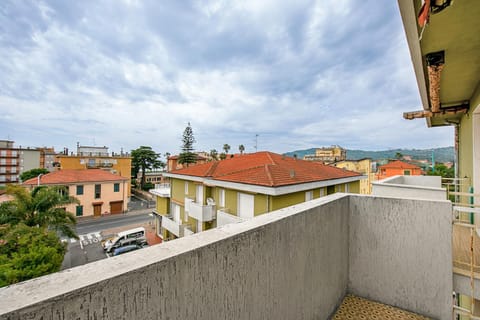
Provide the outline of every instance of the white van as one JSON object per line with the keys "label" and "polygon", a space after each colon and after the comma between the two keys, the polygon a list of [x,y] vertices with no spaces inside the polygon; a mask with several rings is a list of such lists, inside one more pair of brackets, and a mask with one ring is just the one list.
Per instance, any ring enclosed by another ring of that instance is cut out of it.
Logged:
{"label": "white van", "polygon": [[116,237],[108,239],[102,243],[103,248],[107,253],[111,253],[115,249],[122,246],[133,244],[145,245],[147,243],[146,239],[145,228],[140,227],[124,231],[117,234]]}

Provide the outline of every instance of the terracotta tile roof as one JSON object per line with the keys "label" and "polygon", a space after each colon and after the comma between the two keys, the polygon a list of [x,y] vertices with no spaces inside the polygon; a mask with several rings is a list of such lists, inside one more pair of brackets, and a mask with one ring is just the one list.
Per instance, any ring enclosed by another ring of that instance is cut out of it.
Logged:
{"label": "terracotta tile roof", "polygon": [[421,169],[421,168],[415,165],[411,164],[398,160],[390,162],[389,163],[381,166],[379,168],[383,169],[392,168],[399,169],[397,168],[404,169]]}
{"label": "terracotta tile roof", "polygon": [[[52,184],[50,185],[63,184],[75,183],[84,182],[90,182],[119,181],[128,180],[128,179],[101,169],[82,169],[78,170],[70,169],[61,170],[52,172],[41,176],[40,179],[40,184]],[[38,181],[36,177],[23,182],[24,185],[37,185]]]}
{"label": "terracotta tile roof", "polygon": [[237,156],[220,161],[211,162],[173,171],[170,173],[175,174],[199,177],[208,177],[216,180],[249,184],[273,187],[344,178],[361,176],[362,174],[330,166],[315,162],[296,159],[269,152],[256,152],[258,153],[246,154]]}

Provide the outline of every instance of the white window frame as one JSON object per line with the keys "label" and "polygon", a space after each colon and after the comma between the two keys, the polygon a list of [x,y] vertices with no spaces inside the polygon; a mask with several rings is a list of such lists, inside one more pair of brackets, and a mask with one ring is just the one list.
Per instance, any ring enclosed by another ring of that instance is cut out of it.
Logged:
{"label": "white window frame", "polygon": [[349,185],[347,182],[344,187],[345,192],[344,190],[344,192],[348,193],[349,191]]}
{"label": "white window frame", "polygon": [[313,192],[312,190],[310,191],[306,191],[305,194],[305,202],[312,200],[313,200]]}
{"label": "white window frame", "polygon": [[325,195],[325,188],[320,188],[320,197],[326,196]]}
{"label": "white window frame", "polygon": [[189,185],[188,181],[185,181],[184,189],[186,197],[188,194],[189,190],[188,183]]}
{"label": "white window frame", "polygon": [[223,208],[225,207],[225,189],[221,188],[223,189],[219,189],[219,205],[222,209]]}

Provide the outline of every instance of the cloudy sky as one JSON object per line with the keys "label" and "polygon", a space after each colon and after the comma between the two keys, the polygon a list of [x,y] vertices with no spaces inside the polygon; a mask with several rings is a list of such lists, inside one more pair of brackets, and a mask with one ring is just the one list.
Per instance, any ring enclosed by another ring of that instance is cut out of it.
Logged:
{"label": "cloudy sky", "polygon": [[61,151],[65,146],[73,150],[78,140],[81,145],[109,146],[111,151],[130,150],[141,145],[150,145],[158,152],[179,153],[183,129],[191,123],[197,141],[196,150],[221,150],[224,143],[230,144],[235,152],[242,143],[250,153],[254,151],[255,135],[258,134],[258,149],[279,152],[337,144],[350,149],[378,150],[401,147],[427,148],[453,145],[453,128],[427,128],[424,120],[407,121],[402,119],[402,112],[422,109],[396,1],[356,0],[280,1],[276,0],[152,1],[129,0],[35,1],[1,0],[0,5],[0,139],[10,139],[23,146],[52,146]]}

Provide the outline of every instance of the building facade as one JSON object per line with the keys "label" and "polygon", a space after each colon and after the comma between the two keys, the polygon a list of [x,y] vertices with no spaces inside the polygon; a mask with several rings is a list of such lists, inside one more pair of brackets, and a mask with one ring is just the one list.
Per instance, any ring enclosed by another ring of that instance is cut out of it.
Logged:
{"label": "building facade", "polygon": [[373,167],[372,160],[368,158],[363,159],[355,160],[345,160],[338,162],[334,162],[333,166],[351,171],[360,173],[367,178],[360,180],[360,194],[371,194],[372,188],[372,182],[376,180],[376,176],[372,167]]}
{"label": "building facade", "polygon": [[15,184],[20,182],[20,175],[24,172],[32,169],[41,168],[40,155],[40,150],[33,148],[16,148],[14,145],[14,141],[6,140],[0,140],[0,186],[5,186],[9,184]]}
{"label": "building facade", "polygon": [[473,213],[480,205],[480,54],[480,24],[478,20],[480,13],[480,1],[440,1],[398,0],[400,10],[422,104],[422,110],[405,112],[404,119],[424,118],[428,127],[453,126],[456,157],[456,170],[453,185],[455,192],[455,215],[462,216],[465,212],[469,216],[468,220],[454,225],[454,278],[456,283],[463,281],[472,286],[465,286],[457,296],[455,310],[457,319],[471,319],[479,317],[480,297],[476,289],[479,285],[478,266],[474,265],[480,255],[478,247],[471,245],[480,241],[471,230],[478,227],[479,215]]}
{"label": "building facade", "polygon": [[153,190],[157,203],[155,213],[159,222],[157,232],[165,240],[173,239],[226,224],[247,220],[259,215],[338,192],[346,192],[359,193],[361,174],[313,162],[295,159],[268,152],[259,152],[219,161],[211,162],[167,173],[164,175],[170,178],[170,185],[161,187],[165,190]]}
{"label": "building facade", "polygon": [[108,153],[108,148],[104,147],[84,147],[80,146],[77,148],[78,152],[76,155],[70,154],[60,154],[56,156],[57,168],[59,170],[69,170],[73,169],[77,170],[84,169],[101,169],[120,176],[127,179],[127,185],[128,183],[127,191],[128,197],[130,197],[131,175],[131,157],[123,155],[111,154]]}
{"label": "building facade", "polygon": [[317,148],[314,155],[306,155],[304,156],[304,160],[313,161],[318,161],[326,163],[332,163],[340,161],[346,160],[346,150],[343,148],[339,146],[330,146],[332,147],[327,147]]}
{"label": "building facade", "polygon": [[404,162],[399,160],[395,160],[383,165],[378,167],[377,176],[377,180],[379,180],[399,175],[403,175],[408,176],[410,175],[415,176],[422,175],[423,173],[421,168],[415,165]]}
{"label": "building facade", "polygon": [[31,189],[37,186],[59,186],[64,187],[68,190],[68,194],[78,199],[80,204],[70,204],[65,209],[78,217],[85,216],[100,216],[104,214],[117,214],[125,212],[127,204],[128,194],[128,179],[100,169],[84,170],[67,170],[56,171],[43,175],[38,178],[33,178],[24,182],[23,185]]}

